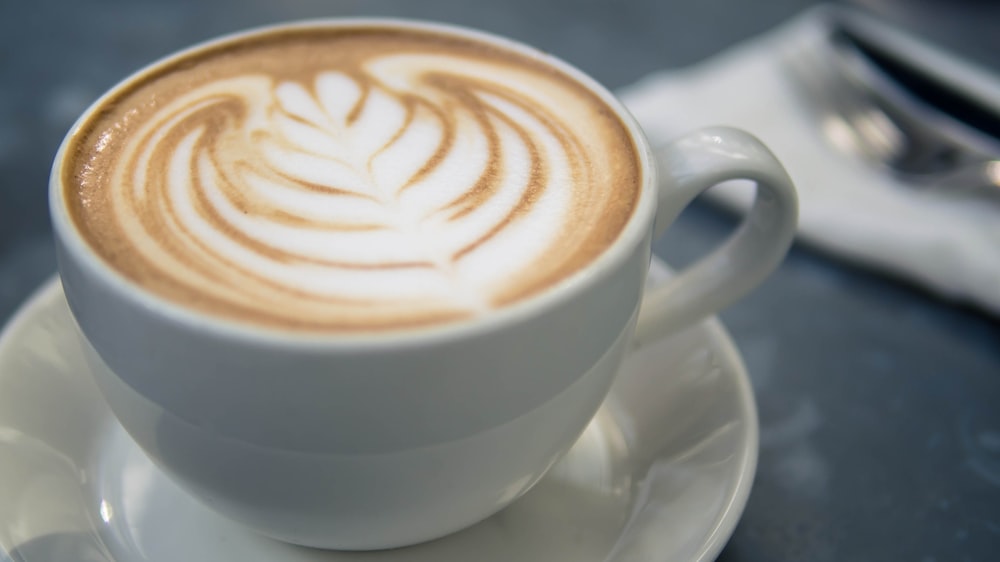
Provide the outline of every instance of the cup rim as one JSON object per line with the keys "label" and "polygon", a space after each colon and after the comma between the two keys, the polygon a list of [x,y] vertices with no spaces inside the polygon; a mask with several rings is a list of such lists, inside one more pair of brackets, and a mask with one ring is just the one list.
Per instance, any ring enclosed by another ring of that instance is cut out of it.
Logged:
{"label": "cup rim", "polygon": [[[588,287],[607,276],[625,262],[633,249],[652,229],[657,198],[656,168],[651,147],[636,119],[610,91],[590,76],[566,61],[523,42],[494,33],[450,23],[413,19],[381,17],[344,17],[295,20],[264,25],[224,34],[192,45],[155,60],[119,81],[87,107],[65,135],[55,155],[49,178],[49,203],[51,220],[57,240],[90,277],[95,278],[131,305],[151,311],[166,322],[219,339],[244,341],[256,347],[278,346],[284,349],[328,349],[341,347],[352,350],[418,347],[500,331],[541,315],[576,297]],[[484,42],[530,57],[552,67],[587,88],[613,110],[628,132],[636,150],[641,175],[639,196],[631,215],[614,241],[589,263],[537,293],[486,313],[446,323],[356,332],[339,332],[315,330],[286,330],[261,324],[245,323],[190,308],[147,290],[108,264],[85,240],[71,217],[65,204],[62,168],[70,146],[81,130],[110,98],[130,85],[192,54],[228,43],[288,30],[331,29],[351,27],[390,27],[407,30],[426,31]]]}

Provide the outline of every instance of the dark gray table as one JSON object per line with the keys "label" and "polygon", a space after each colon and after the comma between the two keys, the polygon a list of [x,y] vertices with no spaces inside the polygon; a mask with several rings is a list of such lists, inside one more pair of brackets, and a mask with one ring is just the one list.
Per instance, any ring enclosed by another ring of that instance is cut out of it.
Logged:
{"label": "dark gray table", "polygon": [[[1000,560],[1000,323],[984,314],[944,303],[909,287],[795,247],[782,268],[757,292],[722,315],[744,354],[756,388],[762,425],[760,467],[746,513],[720,561]],[[626,85],[650,71],[695,62],[743,39],[763,32],[811,4],[808,0],[670,2],[651,0],[619,3],[569,0],[422,1],[296,0],[275,1],[105,2],[95,6],[76,1],[32,3],[9,0],[0,4],[0,322],[4,322],[22,301],[55,267],[46,208],[46,185],[51,157],[67,128],[89,102],[128,73],[162,55],[196,41],[257,24],[304,17],[369,14],[427,18],[471,25],[521,39],[562,56],[613,88]],[[973,16],[942,15],[945,2],[871,0],[864,4],[969,53],[969,57],[1000,69],[999,29],[979,14],[1000,15],[985,2],[960,1]],[[657,252],[679,266],[708,249],[731,229],[735,219],[697,203],[657,246]],[[971,29],[987,31],[987,41],[970,44],[962,34]]]}

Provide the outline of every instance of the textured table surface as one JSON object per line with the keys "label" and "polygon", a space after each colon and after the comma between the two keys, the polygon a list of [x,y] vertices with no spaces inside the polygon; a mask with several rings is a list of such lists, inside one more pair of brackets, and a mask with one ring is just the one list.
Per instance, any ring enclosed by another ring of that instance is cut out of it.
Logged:
{"label": "textured table surface", "polygon": [[[753,295],[721,315],[746,359],[758,397],[762,431],[758,476],[744,517],[720,561],[770,561],[995,560],[1000,541],[1000,322],[978,312],[949,305],[912,288],[796,247],[780,270]],[[693,63],[741,40],[763,32],[812,4],[805,0],[679,2],[663,0],[624,2],[547,0],[462,1],[260,0],[86,3],[68,0],[61,2],[0,2],[0,323],[7,319],[27,295],[56,270],[45,200],[50,161],[63,134],[87,104],[128,73],[161,56],[199,40],[254,25],[315,16],[386,15],[442,20],[478,27],[524,40],[567,59],[612,88],[626,85],[650,71]],[[709,248],[732,228],[734,219],[697,203],[655,248],[672,263],[680,266]],[[963,47],[961,21],[979,22],[979,29],[999,31],[977,18],[936,17],[942,2],[864,1],[875,10]],[[1000,69],[997,35],[966,50],[971,58]],[[987,4],[966,0],[971,11]]]}

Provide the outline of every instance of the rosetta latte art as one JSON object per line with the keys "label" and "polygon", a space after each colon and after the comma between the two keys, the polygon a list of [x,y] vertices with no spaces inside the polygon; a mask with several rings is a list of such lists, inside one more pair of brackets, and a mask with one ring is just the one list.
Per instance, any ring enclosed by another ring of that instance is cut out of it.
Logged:
{"label": "rosetta latte art", "polygon": [[138,282],[172,286],[168,291],[238,318],[257,317],[290,326],[355,329],[430,323],[465,317],[505,304],[513,287],[528,293],[547,280],[534,273],[558,270],[561,261],[589,238],[566,239],[566,232],[589,227],[573,223],[588,216],[580,210],[600,199],[593,187],[604,178],[596,172],[585,142],[574,131],[556,97],[549,97],[544,78],[533,77],[510,86],[483,62],[447,54],[390,53],[349,68],[322,68],[294,79],[251,72],[221,78],[186,91],[151,112],[122,145],[105,188],[113,221],[143,267]]}

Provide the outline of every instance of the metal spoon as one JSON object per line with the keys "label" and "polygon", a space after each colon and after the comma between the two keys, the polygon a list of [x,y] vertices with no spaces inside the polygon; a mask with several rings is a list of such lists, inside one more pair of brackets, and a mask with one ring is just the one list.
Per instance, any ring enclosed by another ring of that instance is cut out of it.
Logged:
{"label": "metal spoon", "polygon": [[787,68],[817,111],[823,136],[833,145],[887,171],[906,184],[914,187],[964,195],[985,196],[1000,201],[1000,115],[946,82],[938,79],[880,44],[867,39],[838,18],[829,18],[819,40],[801,44],[786,54]]}

